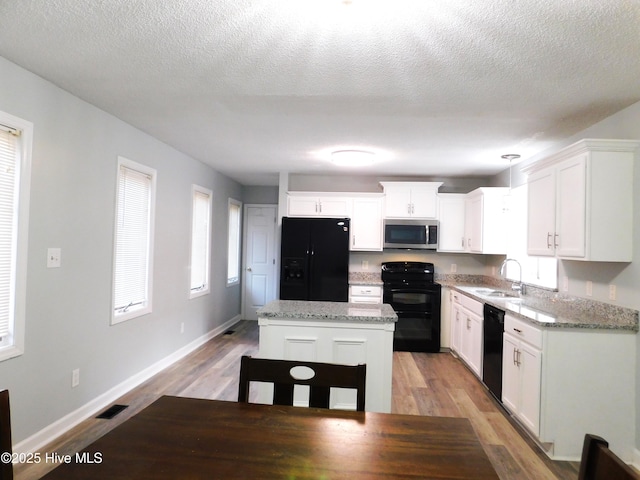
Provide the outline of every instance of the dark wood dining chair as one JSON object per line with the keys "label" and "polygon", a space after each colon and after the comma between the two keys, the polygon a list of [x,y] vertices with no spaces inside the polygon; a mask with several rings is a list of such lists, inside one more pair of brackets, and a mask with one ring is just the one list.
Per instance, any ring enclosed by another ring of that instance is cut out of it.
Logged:
{"label": "dark wood dining chair", "polygon": [[586,433],[584,441],[578,480],[638,480],[640,477],[632,468],[625,463],[614,453],[608,447],[608,442],[602,438],[598,436]]}
{"label": "dark wood dining chair", "polygon": [[[329,408],[330,389],[334,387],[355,389],[357,391],[356,410],[364,411],[365,405],[366,365],[345,365],[326,363],[253,358],[249,356],[242,356],[241,361],[238,402],[249,402],[250,382],[266,382],[274,384],[273,405],[293,405],[293,394],[295,385],[306,385],[310,386],[309,399],[309,407]],[[291,371],[296,367],[306,367],[313,371],[313,375],[299,375]]]}
{"label": "dark wood dining chair", "polygon": [[[2,390],[0,393],[0,454],[12,453],[12,445],[11,428],[10,415],[9,390]],[[4,461],[0,461],[0,480],[13,480],[13,467],[11,461],[8,462]]]}

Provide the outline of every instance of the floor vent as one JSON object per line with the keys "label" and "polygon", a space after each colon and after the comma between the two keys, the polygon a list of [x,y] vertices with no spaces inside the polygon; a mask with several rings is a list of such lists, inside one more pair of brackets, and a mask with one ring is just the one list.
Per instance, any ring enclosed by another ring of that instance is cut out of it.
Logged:
{"label": "floor vent", "polygon": [[128,407],[128,405],[123,405],[115,404],[104,411],[97,416],[96,418],[101,419],[111,419]]}
{"label": "floor vent", "polygon": [[235,331],[233,330],[226,330],[228,331],[224,332],[224,335],[231,335],[235,333]]}

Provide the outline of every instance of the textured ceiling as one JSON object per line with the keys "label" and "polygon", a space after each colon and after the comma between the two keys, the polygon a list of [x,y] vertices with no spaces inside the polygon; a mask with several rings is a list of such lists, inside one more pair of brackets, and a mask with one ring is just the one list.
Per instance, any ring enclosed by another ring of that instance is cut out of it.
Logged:
{"label": "textured ceiling", "polygon": [[340,0],[93,0],[0,0],[0,55],[247,185],[276,185],[279,172],[336,174],[346,171],[329,163],[322,154],[340,148],[359,147],[382,152],[380,161],[362,173],[384,175],[458,176],[491,175],[507,168],[503,153],[520,153],[524,159],[635,102],[640,101],[640,0],[352,0],[347,4]]}

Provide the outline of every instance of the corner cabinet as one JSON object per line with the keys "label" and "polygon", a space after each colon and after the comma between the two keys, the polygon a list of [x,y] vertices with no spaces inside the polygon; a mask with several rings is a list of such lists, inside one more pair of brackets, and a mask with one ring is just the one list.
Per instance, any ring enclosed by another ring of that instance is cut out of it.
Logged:
{"label": "corner cabinet", "polygon": [[416,218],[435,219],[438,213],[437,208],[437,194],[442,182],[381,182],[385,196],[385,201],[384,218]]}
{"label": "corner cabinet", "polygon": [[508,188],[500,187],[485,187],[474,190],[467,194],[465,202],[465,236],[466,242],[465,251],[472,253],[487,254],[506,254],[506,224],[505,197],[508,192]]}
{"label": "corner cabinet", "polygon": [[632,262],[633,236],[633,167],[636,150],[640,142],[633,140],[602,140],[586,139],[572,145],[552,156],[523,169],[528,175],[528,218],[527,251],[529,255],[544,256],[555,256],[559,258],[585,261]]}
{"label": "corner cabinet", "polygon": [[438,218],[439,222],[438,239],[438,252],[464,252],[466,244],[465,235],[465,204],[466,194],[442,193],[438,195]]}

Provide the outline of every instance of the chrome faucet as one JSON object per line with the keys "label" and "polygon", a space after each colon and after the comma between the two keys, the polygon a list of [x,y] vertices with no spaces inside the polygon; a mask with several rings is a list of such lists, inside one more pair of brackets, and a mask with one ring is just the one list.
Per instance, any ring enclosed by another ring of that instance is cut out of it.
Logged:
{"label": "chrome faucet", "polygon": [[519,269],[519,281],[512,284],[512,290],[517,291],[522,295],[526,294],[525,293],[525,286],[522,282],[522,267],[519,261],[515,259],[511,258],[506,258],[502,263],[500,270],[500,275],[506,278],[505,273],[506,275],[506,267],[509,261],[514,262],[518,265]]}

